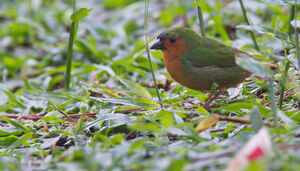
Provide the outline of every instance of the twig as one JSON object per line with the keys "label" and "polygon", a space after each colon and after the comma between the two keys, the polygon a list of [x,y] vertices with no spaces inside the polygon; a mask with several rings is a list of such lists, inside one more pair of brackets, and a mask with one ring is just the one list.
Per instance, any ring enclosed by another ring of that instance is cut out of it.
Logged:
{"label": "twig", "polygon": [[134,130],[131,131],[124,137],[126,140],[130,138],[129,137],[134,133]]}
{"label": "twig", "polygon": [[48,133],[49,131],[49,129],[46,121],[43,121],[43,124],[45,132]]}
{"label": "twig", "polygon": [[219,129],[215,129],[209,130],[211,134],[212,133],[223,132],[223,131],[227,129],[225,128],[221,128]]}
{"label": "twig", "polygon": [[[220,118],[218,119],[224,121],[236,122],[244,124],[251,124],[250,120],[242,118],[232,117],[224,115],[213,114],[215,115]],[[265,126],[270,127],[274,127],[274,124],[269,122],[263,122]]]}
{"label": "twig", "polygon": [[135,109],[131,109],[119,111],[121,112],[119,113],[128,114],[135,112],[140,112],[145,111],[145,109],[139,108]]}

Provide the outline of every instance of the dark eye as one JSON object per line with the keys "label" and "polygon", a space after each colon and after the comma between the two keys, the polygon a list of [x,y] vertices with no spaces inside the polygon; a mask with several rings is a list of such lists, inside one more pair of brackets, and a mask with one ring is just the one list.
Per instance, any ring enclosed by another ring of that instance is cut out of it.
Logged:
{"label": "dark eye", "polygon": [[175,43],[176,42],[176,38],[174,37],[172,37],[168,40],[172,43]]}

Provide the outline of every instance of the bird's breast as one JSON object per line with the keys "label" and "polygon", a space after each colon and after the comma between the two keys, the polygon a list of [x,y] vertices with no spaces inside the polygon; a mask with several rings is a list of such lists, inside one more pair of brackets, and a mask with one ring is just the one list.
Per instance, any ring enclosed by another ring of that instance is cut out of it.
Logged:
{"label": "bird's breast", "polygon": [[171,58],[167,58],[166,59],[165,54],[163,54],[164,58],[164,63],[166,68],[168,72],[174,80],[182,84],[183,84],[184,78],[183,72],[181,64],[180,57],[176,58],[173,58],[173,60],[169,59]]}
{"label": "bird's breast", "polygon": [[181,59],[182,55],[178,56],[178,54],[174,53],[172,54],[165,51],[165,53],[163,50],[163,54],[164,62],[165,66],[168,72],[174,80],[182,85],[192,89],[201,90],[205,89],[206,90],[209,85],[205,85],[208,83],[206,82],[198,82],[200,81],[199,79],[195,79],[193,75],[190,71],[193,69],[188,66],[184,66],[187,65],[186,63],[182,61],[184,59]]}

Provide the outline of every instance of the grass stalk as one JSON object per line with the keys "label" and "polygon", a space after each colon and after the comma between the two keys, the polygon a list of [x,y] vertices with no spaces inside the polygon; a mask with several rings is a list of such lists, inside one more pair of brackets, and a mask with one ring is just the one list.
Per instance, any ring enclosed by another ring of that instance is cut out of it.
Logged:
{"label": "grass stalk", "polygon": [[148,14],[149,4],[149,0],[145,0],[145,4],[144,21],[144,39],[146,51],[150,67],[152,76],[154,83],[156,91],[157,96],[159,100],[160,105],[162,106],[162,101],[158,88],[156,80],[153,69],[152,62],[150,55],[148,43],[147,34],[147,24]]}
{"label": "grass stalk", "polygon": [[[297,13],[297,9],[295,6],[294,11],[295,26],[294,30],[295,28],[295,36],[296,48],[296,52],[298,64],[298,68],[300,68],[300,61],[299,46],[298,34],[297,21],[297,17],[296,19]],[[296,0],[295,0],[295,4],[296,4]]]}
{"label": "grass stalk", "polygon": [[288,34],[291,39],[292,36],[292,26],[291,21],[294,20],[295,15],[295,11],[296,5],[291,5],[290,11],[289,26],[288,30]]}
{"label": "grass stalk", "polygon": [[[72,21],[70,32],[69,40],[68,45],[67,58],[66,65],[65,82],[65,86],[68,91],[70,88],[71,73],[71,69],[73,53],[73,47],[75,36],[76,26],[76,22],[74,21]],[[73,12],[75,12],[76,0],[73,0]]]}
{"label": "grass stalk", "polygon": [[284,94],[286,82],[288,74],[288,70],[290,66],[290,61],[288,60],[285,66],[284,73],[281,83],[280,87],[280,91],[279,106],[280,111],[282,108]]}
{"label": "grass stalk", "polygon": [[279,105],[279,110],[283,109],[282,108],[283,101],[285,89],[287,77],[288,77],[288,69],[289,71],[291,61],[287,58],[288,53],[283,38],[281,37],[280,39],[282,44],[285,56],[286,62],[284,70],[284,73],[280,81],[280,93],[279,102],[278,107]]}
{"label": "grass stalk", "polygon": [[55,104],[55,102],[51,101],[53,100],[48,99],[48,103],[53,107],[60,113],[64,115],[66,118],[73,122],[77,121],[75,120],[69,116],[64,112],[58,108]]}
{"label": "grass stalk", "polygon": [[272,77],[268,78],[267,83],[268,81],[268,91],[270,102],[271,109],[273,114],[273,120],[275,128],[278,128],[278,122],[277,109],[276,105],[275,92],[272,78],[270,78]]}
{"label": "grass stalk", "polygon": [[[249,25],[250,27],[250,23],[248,19],[246,11],[244,7],[243,1],[241,0],[239,0],[240,5],[243,13],[244,18],[248,26]],[[251,31],[249,31],[255,47],[258,52],[260,51],[259,47],[256,40],[253,32]]]}
{"label": "grass stalk", "polygon": [[203,13],[202,12],[201,6],[200,6],[198,1],[196,1],[198,14],[198,17],[201,31],[201,35],[204,37],[206,37],[204,25]]}

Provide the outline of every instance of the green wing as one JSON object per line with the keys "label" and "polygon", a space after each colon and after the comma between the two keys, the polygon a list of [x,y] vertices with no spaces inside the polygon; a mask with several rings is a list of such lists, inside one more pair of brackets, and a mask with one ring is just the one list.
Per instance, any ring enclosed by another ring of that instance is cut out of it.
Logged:
{"label": "green wing", "polygon": [[229,67],[236,66],[235,59],[235,52],[239,52],[239,50],[232,48],[212,39],[207,38],[199,36],[197,39],[189,40],[187,40],[188,47],[190,47],[188,51],[183,55],[185,59],[189,61],[193,66],[198,67],[217,66],[222,68],[223,67]]}

